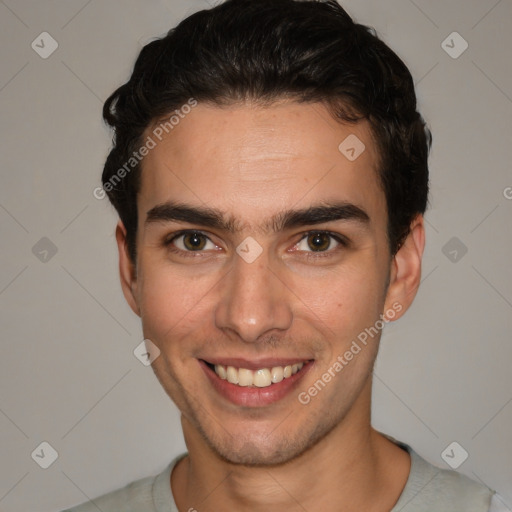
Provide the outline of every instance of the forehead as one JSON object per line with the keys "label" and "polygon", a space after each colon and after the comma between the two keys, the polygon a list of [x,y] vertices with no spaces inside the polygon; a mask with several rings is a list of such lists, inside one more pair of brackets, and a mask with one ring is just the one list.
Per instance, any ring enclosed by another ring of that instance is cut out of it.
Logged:
{"label": "forehead", "polygon": [[385,212],[385,199],[377,175],[378,155],[368,122],[363,121],[353,124],[343,124],[333,119],[325,106],[319,103],[299,103],[288,101],[264,107],[246,103],[223,107],[199,104],[180,118],[178,123],[155,132],[155,124],[144,134],[154,140],[155,146],[143,160],[141,187],[139,197],[139,217],[143,222],[145,213],[155,205],[177,200],[186,204],[208,206],[221,210],[253,226],[283,209],[302,208],[320,201],[347,201],[364,209],[373,217]]}

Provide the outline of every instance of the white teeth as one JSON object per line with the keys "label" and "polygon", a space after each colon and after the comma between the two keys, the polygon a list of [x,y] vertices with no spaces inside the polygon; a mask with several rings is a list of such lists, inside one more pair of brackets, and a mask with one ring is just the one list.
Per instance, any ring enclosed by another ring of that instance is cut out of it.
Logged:
{"label": "white teeth", "polygon": [[254,372],[253,379],[253,384],[257,387],[265,387],[270,386],[271,382],[271,375],[270,370],[265,368],[266,369],[261,369]]}
{"label": "white teeth", "polygon": [[280,367],[273,367],[271,370],[271,379],[273,383],[277,383],[282,381],[284,377],[284,374],[283,367],[279,366]]}
{"label": "white teeth", "polygon": [[232,366],[226,366],[217,364],[214,368],[217,375],[222,379],[234,384],[244,387],[258,387],[263,388],[281,382],[283,379],[288,378],[297,373],[304,366],[303,362],[290,365],[284,367],[280,366],[270,368],[264,368],[254,371],[244,368],[236,368]]}
{"label": "white teeth", "polygon": [[238,372],[235,367],[229,366],[228,366],[226,371],[228,383],[229,382],[233,384],[238,384]]}
{"label": "white teeth", "polygon": [[251,386],[253,383],[253,373],[250,369],[240,368],[238,371],[238,385],[241,386]]}
{"label": "white teeth", "polygon": [[215,371],[220,378],[224,380],[226,380],[227,376],[227,373],[225,367],[221,365],[215,365]]}
{"label": "white teeth", "polygon": [[302,369],[304,363],[300,363],[292,365],[292,372],[293,374],[297,373],[300,369]]}

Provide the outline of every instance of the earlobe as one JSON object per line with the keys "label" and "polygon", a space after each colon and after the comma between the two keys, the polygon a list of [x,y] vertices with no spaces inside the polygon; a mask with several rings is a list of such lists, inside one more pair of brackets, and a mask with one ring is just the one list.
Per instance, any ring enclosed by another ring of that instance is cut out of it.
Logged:
{"label": "earlobe", "polygon": [[[392,259],[390,273],[390,281],[387,292],[385,304],[385,311],[392,309],[399,313],[394,319],[400,318],[411,305],[418,290],[421,279],[421,264],[425,243],[425,237],[424,220],[422,215],[418,215],[411,224],[410,231],[405,241]],[[398,312],[397,303],[401,306]]]}
{"label": "earlobe", "polygon": [[126,300],[134,313],[140,316],[140,309],[138,304],[137,281],[137,277],[135,263],[131,260],[128,249],[126,234],[126,228],[120,219],[116,227],[116,239],[118,247],[120,280],[123,292]]}

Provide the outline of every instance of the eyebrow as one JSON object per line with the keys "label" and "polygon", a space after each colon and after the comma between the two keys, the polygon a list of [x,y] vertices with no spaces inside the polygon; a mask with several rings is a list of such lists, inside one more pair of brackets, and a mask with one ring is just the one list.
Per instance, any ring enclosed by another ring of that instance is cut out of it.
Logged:
{"label": "eyebrow", "polygon": [[[338,202],[334,203],[324,203],[297,210],[286,210],[275,215],[263,223],[260,229],[263,233],[278,232],[302,226],[313,225],[343,220],[357,223],[365,227],[370,223],[370,217],[362,208],[347,202]],[[232,216],[226,216],[222,211],[212,208],[201,206],[193,206],[169,201],[151,208],[147,213],[145,225],[161,222],[184,222],[189,224],[198,225],[231,233],[242,232],[243,224]]]}

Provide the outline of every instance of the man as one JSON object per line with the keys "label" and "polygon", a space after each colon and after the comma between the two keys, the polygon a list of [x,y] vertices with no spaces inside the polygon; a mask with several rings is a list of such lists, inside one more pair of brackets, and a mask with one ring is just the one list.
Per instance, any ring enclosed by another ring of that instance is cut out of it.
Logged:
{"label": "man", "polygon": [[425,237],[423,215],[427,206],[430,133],[417,110],[412,77],[403,62],[366,27],[354,23],[336,1],[230,0],[214,8],[193,14],[162,38],[143,47],[130,80],[107,99],[103,116],[116,132],[103,174],[103,187],[121,217],[116,230],[122,287],[128,303],[141,320],[148,351],[157,378],[182,413],[182,425],[188,453],[175,459],[159,476],[146,478],[77,508],[73,511],[264,511],[271,510],[480,512],[497,509],[492,491],[455,472],[434,468],[406,445],[374,430],[370,420],[372,371],[383,326],[405,314],[419,287]]}

